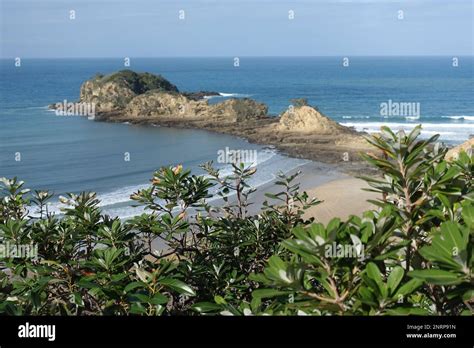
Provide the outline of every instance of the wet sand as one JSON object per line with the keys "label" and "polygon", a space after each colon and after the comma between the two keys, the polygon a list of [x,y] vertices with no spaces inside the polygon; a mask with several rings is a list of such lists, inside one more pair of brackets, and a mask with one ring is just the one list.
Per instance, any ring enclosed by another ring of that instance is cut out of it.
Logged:
{"label": "wet sand", "polygon": [[315,217],[316,220],[325,224],[335,217],[345,220],[351,215],[361,216],[364,211],[377,208],[372,204],[366,201],[370,199],[375,200],[381,198],[379,194],[362,190],[369,187],[366,182],[360,179],[352,178],[346,178],[329,182],[315,187],[308,191],[309,196],[315,196],[324,202],[311,208],[306,212],[305,217]]}

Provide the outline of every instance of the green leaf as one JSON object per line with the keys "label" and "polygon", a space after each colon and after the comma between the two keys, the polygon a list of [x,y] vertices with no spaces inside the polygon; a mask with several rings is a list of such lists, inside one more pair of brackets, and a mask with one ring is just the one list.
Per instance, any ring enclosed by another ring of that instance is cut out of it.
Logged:
{"label": "green leaf", "polygon": [[274,255],[275,256],[271,256],[268,262],[269,266],[273,268],[278,271],[287,269],[286,268],[286,265],[284,261],[280,258],[278,256]]}
{"label": "green leaf", "polygon": [[167,303],[169,299],[167,297],[160,293],[157,293],[151,298],[150,303],[157,305],[165,304]]}
{"label": "green leaf", "polygon": [[425,282],[423,280],[414,278],[415,279],[411,279],[406,283],[401,286],[393,297],[396,301],[397,300],[401,297],[399,296],[405,297],[413,292]]}
{"label": "green leaf", "polygon": [[466,291],[462,296],[463,301],[467,302],[468,301],[473,301],[474,299],[474,289],[469,289],[471,290]]}
{"label": "green leaf", "polygon": [[451,204],[448,198],[444,195],[440,193],[437,193],[436,196],[442,203],[445,206],[449,208],[451,208]]}
{"label": "green leaf", "polygon": [[420,249],[420,253],[423,257],[432,262],[437,263],[450,269],[461,272],[466,268],[467,258],[467,254],[466,249],[469,237],[467,233],[463,233],[458,224],[452,221],[448,221],[441,224],[440,231],[434,235],[431,246],[426,246]]}
{"label": "green leaf", "polygon": [[374,263],[370,262],[366,267],[366,271],[369,278],[376,282],[379,292],[383,299],[387,297],[387,291],[386,284],[383,282],[381,274],[378,268]]}
{"label": "green leaf", "polygon": [[126,293],[130,292],[130,291],[135,289],[139,287],[145,287],[145,284],[141,282],[132,282],[125,286],[124,291]]}
{"label": "green leaf", "polygon": [[374,297],[374,294],[366,287],[363,286],[359,288],[359,293],[361,301],[370,305],[376,307],[378,306],[377,302]]}
{"label": "green leaf", "polygon": [[130,313],[133,314],[147,314],[146,310],[142,304],[138,303],[133,303],[130,308]]}
{"label": "green leaf", "polygon": [[390,315],[397,315],[401,316],[412,315],[428,315],[431,313],[430,312],[424,309],[420,308],[412,308],[401,307],[393,309],[389,309],[385,312]]}
{"label": "green leaf", "polygon": [[456,274],[448,271],[433,269],[428,270],[415,270],[408,273],[409,276],[412,277],[422,279],[429,283],[437,285],[455,285],[463,282],[463,279]]}
{"label": "green leaf", "polygon": [[459,230],[457,223],[453,221],[447,221],[441,224],[441,236],[450,246],[452,256],[452,249],[455,247],[459,251],[465,249],[466,245]]}
{"label": "green leaf", "polygon": [[74,295],[74,303],[79,306],[82,307],[84,306],[84,304],[81,294],[79,292],[75,292]]}
{"label": "green leaf", "polygon": [[227,303],[224,298],[218,295],[214,296],[214,301],[219,305],[226,305]]}
{"label": "green leaf", "polygon": [[139,302],[146,303],[150,303],[151,298],[150,300],[149,296],[141,293],[132,293],[134,294],[129,294],[130,298],[134,300],[132,301],[138,300]]}
{"label": "green leaf", "polygon": [[392,270],[387,280],[388,291],[390,295],[393,295],[395,291],[400,283],[404,275],[404,271],[402,267],[398,266],[397,266],[392,269]]}
{"label": "green leaf", "polygon": [[294,292],[290,291],[282,291],[274,289],[257,289],[252,292],[252,296],[255,298],[270,298],[283,295],[287,295]]}
{"label": "green leaf", "polygon": [[390,247],[385,251],[381,254],[373,258],[373,260],[377,261],[384,260],[390,258],[397,258],[399,254],[401,249],[405,247],[412,242],[408,240],[406,241],[399,242],[395,245]]}
{"label": "green leaf", "polygon": [[[450,167],[448,170],[438,182],[438,184],[444,183],[450,180],[454,177],[459,174],[459,169],[456,167]],[[440,163],[444,163],[446,162],[442,162]]]}
{"label": "green leaf", "polygon": [[159,283],[176,291],[181,294],[186,294],[191,296],[195,296],[196,295],[194,290],[188,285],[181,281],[177,279],[171,278],[164,278],[159,280]]}
{"label": "green leaf", "polygon": [[77,285],[83,288],[90,289],[96,288],[100,288],[97,284],[87,280],[83,278],[81,278],[80,281],[78,281]]}
{"label": "green leaf", "polygon": [[323,264],[316,251],[318,247],[310,245],[305,241],[298,239],[289,239],[291,240],[286,240],[281,243],[281,245],[290,251],[303,257],[306,262],[321,265]]}
{"label": "green leaf", "polygon": [[473,228],[474,230],[474,206],[472,205],[467,205],[469,206],[464,206],[462,210],[462,216],[466,225],[472,230]]}
{"label": "green leaf", "polygon": [[207,302],[201,302],[194,304],[191,308],[201,313],[217,312],[221,310],[222,309],[221,305],[215,303]]}
{"label": "green leaf", "polygon": [[451,269],[460,271],[462,268],[462,264],[456,262],[452,255],[445,249],[440,248],[435,242],[433,245],[424,247],[419,250],[420,255],[422,255],[425,259],[435,263],[441,264]]}

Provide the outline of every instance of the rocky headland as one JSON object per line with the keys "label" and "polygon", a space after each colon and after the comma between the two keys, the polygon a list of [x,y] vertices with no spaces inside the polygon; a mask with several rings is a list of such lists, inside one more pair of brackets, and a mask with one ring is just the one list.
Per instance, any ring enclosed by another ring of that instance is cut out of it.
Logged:
{"label": "rocky headland", "polygon": [[[220,95],[216,92],[180,92],[176,86],[161,76],[148,73],[138,73],[128,70],[124,70],[108,75],[97,75],[81,85],[79,103],[87,103],[95,105],[95,120],[113,122],[128,122],[136,124],[150,124],[163,126],[201,129],[228,134],[244,138],[251,142],[274,146],[282,152],[294,157],[304,158],[327,163],[338,164],[347,172],[359,173],[367,168],[359,157],[359,152],[370,150],[362,134],[351,128],[345,127],[327,117],[316,108],[309,105],[303,100],[297,100],[286,110],[278,116],[268,115],[268,107],[264,104],[248,98],[230,99],[216,103],[210,103],[206,97]],[[50,108],[56,108],[54,103]]]}
{"label": "rocky headland", "polygon": [[460,152],[465,152],[471,155],[474,153],[474,137],[471,137],[470,139],[463,143],[452,148],[448,151],[446,155],[446,159],[450,160],[454,160],[458,158]]}

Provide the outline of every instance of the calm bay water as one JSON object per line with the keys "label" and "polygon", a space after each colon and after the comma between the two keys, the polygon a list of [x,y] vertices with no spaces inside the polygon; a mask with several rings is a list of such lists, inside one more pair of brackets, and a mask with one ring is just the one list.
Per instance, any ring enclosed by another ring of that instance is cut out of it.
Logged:
{"label": "calm bay water", "polygon": [[[138,188],[146,185],[154,170],[162,166],[180,163],[197,171],[200,163],[217,159],[217,151],[228,147],[232,149],[254,149],[259,151],[258,175],[254,180],[257,185],[272,179],[277,170],[289,170],[305,162],[276,154],[273,150],[232,137],[203,131],[92,122],[80,117],[59,117],[45,108],[49,104],[64,100],[73,101],[78,99],[80,84],[97,73],[109,73],[124,68],[122,59],[69,59],[47,60],[24,59],[20,68],[15,67],[13,60],[0,60],[0,176],[18,176],[34,189],[48,188],[59,194],[89,190],[96,191],[104,201],[104,206],[110,213],[125,216],[129,210],[128,195]],[[292,98],[305,98],[334,120],[369,132],[377,130],[382,123],[396,128],[410,128],[419,123],[424,125],[424,137],[438,132],[447,143],[460,143],[474,133],[474,57],[459,57],[459,67],[453,68],[451,57],[387,58],[352,58],[349,67],[342,67],[342,58],[240,58],[240,67],[234,67],[232,58],[182,58],[132,59],[132,70],[161,74],[175,84],[183,91],[209,90],[222,93],[223,97],[212,98],[210,102],[217,102],[231,96],[240,97],[247,96],[268,104],[271,113],[276,115],[287,108]],[[388,101],[420,103],[420,115],[418,119],[380,115],[380,104]],[[130,153],[130,162],[124,161],[125,152]],[[21,153],[21,161],[15,161],[15,153]]]}

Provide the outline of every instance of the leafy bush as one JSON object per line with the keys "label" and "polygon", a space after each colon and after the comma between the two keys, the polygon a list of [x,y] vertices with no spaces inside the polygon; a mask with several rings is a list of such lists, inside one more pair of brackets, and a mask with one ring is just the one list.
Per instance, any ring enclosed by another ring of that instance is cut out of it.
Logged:
{"label": "leafy bush", "polygon": [[[474,212],[472,182],[474,159],[463,152],[454,164],[444,161],[446,149],[435,143],[437,136],[421,142],[417,139],[420,132],[419,126],[407,135],[401,131],[397,135],[384,126],[380,135],[367,140],[381,151],[381,155],[371,154],[364,155],[365,159],[382,172],[383,178],[365,178],[375,192],[381,193],[383,198],[379,201],[374,201],[381,209],[377,212],[366,212],[362,218],[352,217],[344,223],[335,218],[325,227],[320,224],[294,228],[294,237],[283,242],[282,246],[292,252],[286,262],[274,256],[263,273],[252,277],[268,288],[254,291],[254,308],[258,310],[262,299],[276,298],[265,302],[264,312],[277,313],[332,314],[426,314],[455,315],[472,313],[473,291],[473,222]],[[330,242],[344,247],[349,245],[363,253],[365,257],[341,257],[324,254],[324,250]]]}
{"label": "leafy bush", "polygon": [[148,73],[137,73],[131,70],[121,70],[121,71],[111,74],[105,76],[101,74],[95,75],[95,80],[102,84],[112,82],[126,85],[128,87],[136,94],[142,94],[151,90],[158,90],[174,92],[178,92],[178,88],[160,75],[156,75]]}
{"label": "leafy bush", "polygon": [[[131,197],[153,213],[145,214],[132,220],[141,232],[152,234],[149,239],[160,238],[169,246],[169,250],[160,255],[153,254],[156,258],[169,257],[179,260],[179,272],[193,288],[197,289],[197,300],[207,300],[220,296],[230,301],[238,301],[251,298],[251,293],[257,284],[249,280],[248,276],[253,272],[262,271],[266,261],[272,254],[280,252],[279,242],[290,236],[293,227],[305,222],[302,218],[305,209],[319,203],[316,199],[311,199],[304,193],[300,193],[299,184],[292,184],[298,173],[290,177],[281,176],[277,184],[285,189],[277,195],[268,194],[268,198],[282,204],[264,203],[264,209],[260,215],[248,216],[249,197],[254,191],[246,182],[255,172],[255,168],[233,165],[233,175],[224,177],[212,167],[212,163],[208,163],[202,167],[208,174],[208,178],[193,176],[189,171],[182,171],[182,167],[164,168],[155,173],[150,188],[138,192]],[[215,196],[221,198],[225,204],[221,207],[212,207],[204,200],[211,197],[208,190],[212,187],[217,188]],[[190,209],[194,209],[195,219],[185,219],[190,214]],[[235,197],[235,202],[229,198],[232,193]]]}
{"label": "leafy bush", "polygon": [[[171,261],[150,262],[145,257],[145,247],[141,236],[132,230],[133,225],[101,215],[95,194],[70,195],[66,198],[61,197],[64,206],[64,215],[59,218],[48,212],[46,202],[52,196],[45,192],[36,192],[32,198],[25,197],[29,190],[23,189],[23,181],[2,179],[3,189],[0,206],[1,215],[0,226],[0,236],[3,245],[37,245],[38,256],[34,258],[7,257],[2,259],[4,272],[0,272],[0,312],[18,315],[25,314],[40,315],[44,314],[65,315],[111,314],[116,315],[135,313],[151,315],[160,314],[168,310],[165,305],[180,294],[194,296],[194,291],[188,286],[178,279],[174,270],[177,265]],[[31,208],[38,216],[29,215]]]}
{"label": "leafy bush", "polygon": [[[409,134],[382,129],[382,133],[367,139],[379,152],[362,156],[381,172],[380,177],[365,177],[372,191],[380,193],[380,200],[374,201],[378,209],[342,221],[336,217],[326,225],[303,218],[305,210],[321,202],[301,191],[296,181],[299,173],[288,177],[282,174],[276,183],[282,190],[276,194],[269,194],[258,214],[250,214],[253,190],[248,183],[256,168],[234,165],[232,175],[225,177],[209,163],[202,166],[208,175],[197,176],[179,166],[160,169],[154,173],[150,186],[131,195],[137,205],[145,206],[145,213],[126,222],[101,214],[95,193],[85,193],[59,198],[63,205],[62,216],[48,212],[48,203],[54,195],[41,191],[30,193],[18,179],[2,179],[0,199],[0,238],[3,245],[35,245],[38,254],[36,258],[10,256],[2,259],[0,278],[0,313],[44,315],[134,315],[211,314],[234,315],[452,315],[471,314],[474,300],[473,273],[474,194],[472,189],[474,157],[463,152],[455,162],[444,161],[446,148],[436,143],[437,137],[426,140],[418,140],[420,130],[418,126]],[[157,252],[152,245],[159,239],[167,247]],[[223,204],[212,206],[210,198],[218,198]]]}

